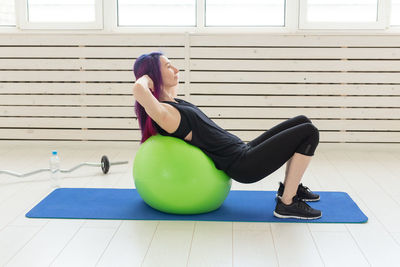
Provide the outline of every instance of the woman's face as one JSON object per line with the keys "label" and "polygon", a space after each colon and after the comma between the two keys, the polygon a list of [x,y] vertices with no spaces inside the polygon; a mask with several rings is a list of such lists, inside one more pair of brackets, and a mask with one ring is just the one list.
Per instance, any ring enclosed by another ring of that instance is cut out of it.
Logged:
{"label": "woman's face", "polygon": [[178,76],[179,70],[171,64],[167,57],[163,56],[160,56],[161,69],[161,73],[163,81],[163,84],[164,88],[172,87],[177,85],[179,81]]}

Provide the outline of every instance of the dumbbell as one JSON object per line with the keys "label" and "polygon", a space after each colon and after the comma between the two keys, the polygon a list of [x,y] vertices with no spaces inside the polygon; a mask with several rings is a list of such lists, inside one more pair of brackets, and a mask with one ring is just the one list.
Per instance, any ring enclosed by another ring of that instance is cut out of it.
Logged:
{"label": "dumbbell", "polygon": [[[64,173],[69,173],[83,166],[101,167],[103,173],[106,174],[109,172],[110,166],[115,165],[121,165],[129,163],[127,162],[129,161],[112,162],[110,163],[107,156],[103,155],[101,159],[101,163],[95,163],[85,162],[78,165],[68,170],[66,170],[60,169],[59,172]],[[45,171],[51,172],[51,168],[46,168],[44,169],[39,169],[28,173],[22,174],[6,170],[0,170],[0,174],[4,173],[10,175],[20,177],[24,177],[28,176],[42,172],[47,172]]]}

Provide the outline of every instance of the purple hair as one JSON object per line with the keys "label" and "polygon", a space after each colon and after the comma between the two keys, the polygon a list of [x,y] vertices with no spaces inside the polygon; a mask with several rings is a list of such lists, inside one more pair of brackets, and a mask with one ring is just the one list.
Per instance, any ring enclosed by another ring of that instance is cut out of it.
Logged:
{"label": "purple hair", "polygon": [[[136,80],[143,76],[147,74],[152,80],[154,84],[154,92],[151,91],[155,98],[159,100],[163,84],[162,79],[160,67],[160,56],[164,54],[160,52],[153,52],[148,54],[144,54],[138,57],[135,62],[133,69]],[[135,100],[135,112],[138,119],[140,129],[142,134],[141,143],[145,142],[148,138],[158,133],[156,128],[153,126],[151,117],[147,114],[143,106],[139,104],[139,102]]]}

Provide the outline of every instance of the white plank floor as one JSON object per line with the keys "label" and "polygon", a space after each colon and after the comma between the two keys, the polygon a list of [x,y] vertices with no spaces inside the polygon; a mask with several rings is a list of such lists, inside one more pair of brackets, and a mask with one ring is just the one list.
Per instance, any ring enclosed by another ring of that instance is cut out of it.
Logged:
{"label": "white plank floor", "polygon": [[[70,220],[27,219],[23,216],[43,198],[52,191],[48,173],[22,178],[0,175],[0,266],[170,266],[174,267],[183,266],[347,266],[394,266],[400,262],[400,145],[386,144],[321,144],[302,181],[313,190],[347,191],[369,218],[368,224],[315,224],[203,222],[167,221]],[[4,142],[0,143],[0,169],[24,172],[46,167],[52,149],[58,149],[62,168],[69,168],[81,162],[99,162],[102,155],[107,155],[111,161],[130,160],[128,165],[112,166],[108,175],[103,175],[100,168],[85,167],[63,176],[62,187],[133,188],[132,169],[133,159],[139,145],[118,143],[20,142]],[[257,183],[248,185],[233,183],[232,190],[276,190],[278,182],[283,179],[284,166],[269,177]]]}

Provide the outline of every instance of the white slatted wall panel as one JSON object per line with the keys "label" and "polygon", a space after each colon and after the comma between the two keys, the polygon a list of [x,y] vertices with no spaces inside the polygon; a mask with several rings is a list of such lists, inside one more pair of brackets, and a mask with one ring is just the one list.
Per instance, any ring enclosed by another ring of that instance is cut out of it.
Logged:
{"label": "white slatted wall panel", "polygon": [[132,95],[132,86],[134,82],[133,63],[138,55],[156,50],[166,53],[181,70],[181,77],[184,77],[184,35],[167,35],[163,36],[147,35],[0,35],[0,139],[23,140],[88,140],[135,141],[141,137],[134,111],[134,99]]}
{"label": "white slatted wall panel", "polygon": [[201,107],[221,125],[246,140],[251,140],[283,120],[302,114],[308,116],[319,129],[321,142],[387,142],[400,143],[400,36],[366,36],[290,35],[197,35],[191,37],[190,50],[190,94],[192,102]]}
{"label": "white slatted wall panel", "polygon": [[134,82],[132,66],[137,56],[155,50],[161,50],[179,67],[181,80],[179,97],[185,98],[197,105],[218,124],[247,141],[252,139],[281,121],[300,114],[308,116],[319,129],[321,142],[400,143],[400,36],[367,36],[291,35],[218,35],[214,34],[116,35],[42,35],[38,34],[12,35],[2,34],[0,38],[0,140],[86,140],[139,141],[140,133],[133,108],[132,86]]}

